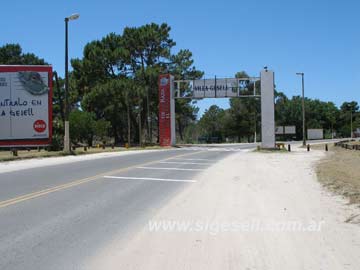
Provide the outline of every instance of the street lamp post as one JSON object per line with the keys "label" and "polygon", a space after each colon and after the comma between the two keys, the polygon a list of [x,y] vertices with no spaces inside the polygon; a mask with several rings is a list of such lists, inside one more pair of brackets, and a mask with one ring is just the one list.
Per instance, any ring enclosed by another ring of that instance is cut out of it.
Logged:
{"label": "street lamp post", "polygon": [[345,108],[350,112],[350,137],[352,140],[353,136],[353,107],[351,103],[347,103]]}
{"label": "street lamp post", "polygon": [[70,112],[69,103],[69,96],[68,89],[69,91],[68,64],[68,22],[71,20],[75,20],[79,18],[79,14],[74,14],[70,16],[65,18],[65,121],[64,126],[65,124],[64,141],[64,151],[66,152],[70,152],[70,140],[69,121],[69,110]]}
{"label": "street lamp post", "polygon": [[349,105],[348,103],[347,108],[350,112],[350,137],[352,140],[353,136],[353,108],[350,103]]}
{"label": "street lamp post", "polygon": [[350,121],[351,135],[351,140],[353,137],[353,114],[352,109],[351,107],[350,114],[350,119],[351,117]]}
{"label": "street lamp post", "polygon": [[304,74],[303,72],[301,73],[296,73],[296,75],[300,75],[302,78],[302,117],[303,133],[303,146],[307,145],[306,144],[306,140],[305,123],[305,107],[304,90]]}

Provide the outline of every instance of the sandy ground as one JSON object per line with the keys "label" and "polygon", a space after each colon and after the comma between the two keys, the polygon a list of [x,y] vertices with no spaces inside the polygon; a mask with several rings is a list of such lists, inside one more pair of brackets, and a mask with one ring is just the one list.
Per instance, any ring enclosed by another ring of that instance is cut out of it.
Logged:
{"label": "sandy ground", "polygon": [[[197,176],[198,182],[190,185],[153,216],[151,222],[186,222],[191,225],[193,221],[198,225],[187,227],[186,231],[165,229],[161,227],[156,231],[151,231],[148,223],[144,225],[144,229],[125,241],[123,236],[114,239],[112,243],[100,250],[87,269],[237,269],[251,270],[258,269],[271,270],[324,269],[329,270],[360,269],[360,226],[344,222],[359,209],[346,205],[346,201],[327,192],[316,179],[314,164],[326,154],[316,151],[307,152],[299,150],[291,153],[264,154],[260,153],[236,153],[216,164],[205,172]],[[297,222],[305,226],[291,230],[273,224],[289,224],[285,222]],[[262,227],[257,224],[267,225]]]}

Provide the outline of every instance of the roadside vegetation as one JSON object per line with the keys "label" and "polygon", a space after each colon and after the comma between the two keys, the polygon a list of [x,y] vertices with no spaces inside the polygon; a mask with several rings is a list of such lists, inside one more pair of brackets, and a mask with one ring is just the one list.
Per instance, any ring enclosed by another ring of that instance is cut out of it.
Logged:
{"label": "roadside vegetation", "polygon": [[[132,145],[155,144],[158,140],[158,75],[164,73],[171,73],[177,79],[194,79],[201,78],[203,73],[195,68],[193,64],[192,53],[186,49],[175,48],[176,43],[170,36],[171,28],[166,23],[160,24],[151,23],[138,27],[126,27],[122,34],[112,33],[90,42],[84,47],[83,56],[79,59],[71,59],[72,70],[69,77],[71,138],[72,144],[86,144],[90,146],[99,142],[107,144],[123,145],[127,143]],[[57,75],[55,70],[54,82],[53,111],[54,127],[53,131],[54,137],[52,149],[57,150],[62,149],[65,112],[64,89],[64,79]],[[33,54],[23,53],[20,44],[5,44],[0,49],[0,64],[6,65],[15,64],[27,64],[31,65],[52,64]],[[189,99],[176,102],[177,121],[180,130],[192,121],[196,121],[197,106]]]}
{"label": "roadside vegetation", "polygon": [[[325,158],[320,161],[317,165],[317,173],[319,181],[327,188],[331,191],[343,196],[349,199],[349,203],[354,204],[360,204],[360,172],[359,168],[360,160],[360,151],[356,150],[348,150],[340,147],[330,146]],[[324,147],[319,145],[312,148],[320,148]]]}
{"label": "roadside vegetation", "polygon": [[[155,145],[158,141],[158,74],[171,73],[176,79],[189,80],[201,78],[205,73],[195,67],[192,53],[188,49],[176,48],[176,43],[171,36],[171,27],[165,23],[161,24],[150,23],[139,27],[126,27],[121,34],[112,33],[86,44],[81,58],[71,60],[72,68],[69,79],[70,121],[70,134],[72,144],[78,146],[91,146],[99,144],[122,146],[127,145]],[[213,105],[199,118],[196,101],[189,99],[176,99],[176,129],[178,142],[187,143],[253,142],[255,131],[258,135],[256,139],[260,141],[260,98],[231,98],[229,110]],[[352,114],[354,129],[360,128],[360,113],[358,103],[354,101],[344,102],[339,108],[333,103],[315,99],[305,98],[307,128],[324,128],[326,138],[331,138],[333,133],[338,137],[350,137],[350,118]],[[281,89],[277,89],[275,95],[276,125],[284,125],[296,126],[296,134],[290,137],[278,138],[282,140],[302,138],[301,96],[287,97]],[[62,150],[65,113],[64,90],[64,81],[54,69],[53,120],[53,141],[50,151]],[[52,64],[31,53],[24,53],[19,44],[5,44],[0,49],[0,65],[37,65]],[[245,71],[240,71],[233,75],[238,78],[249,77]],[[248,90],[252,94],[251,84]]]}
{"label": "roadside vegetation", "polygon": [[[188,143],[195,140],[202,142],[254,142],[255,127],[258,134],[257,141],[261,141],[259,133],[261,129],[260,100],[248,98],[235,99],[230,99],[230,108],[225,110],[215,105],[211,106],[198,121],[188,128],[191,130],[187,134],[191,135],[191,138],[186,137]],[[338,138],[345,137],[350,137],[351,131],[350,124],[351,111],[353,116],[353,129],[360,128],[360,115],[359,106],[356,101],[348,102],[344,102],[338,109],[333,102],[326,102],[316,99],[305,98],[306,114],[306,128],[319,128],[324,129],[324,134],[326,139],[331,139],[333,136]],[[275,96],[275,117],[277,126],[296,126],[296,134],[287,136],[277,137],[278,140],[302,140],[302,119],[301,96],[295,96],[289,98],[282,92],[276,91]]]}

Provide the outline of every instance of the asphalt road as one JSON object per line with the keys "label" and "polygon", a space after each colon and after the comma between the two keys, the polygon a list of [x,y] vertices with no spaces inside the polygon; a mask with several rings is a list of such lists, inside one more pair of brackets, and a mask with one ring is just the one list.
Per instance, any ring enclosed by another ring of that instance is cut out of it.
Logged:
{"label": "asphalt road", "polygon": [[124,246],[152,216],[158,208],[166,204],[169,199],[196,180],[196,174],[235,151],[254,148],[253,144],[232,146],[192,148],[188,147],[173,150],[144,152],[132,155],[102,158],[52,166],[47,166],[4,173],[0,173],[0,269],[10,270],[15,269],[86,269],[88,261],[104,246],[116,236],[122,235]]}

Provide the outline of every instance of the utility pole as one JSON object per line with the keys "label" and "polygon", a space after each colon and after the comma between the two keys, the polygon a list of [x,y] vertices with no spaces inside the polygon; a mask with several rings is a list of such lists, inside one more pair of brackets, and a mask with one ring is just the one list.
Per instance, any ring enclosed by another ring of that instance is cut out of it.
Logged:
{"label": "utility pole", "polygon": [[71,20],[75,20],[79,18],[79,14],[74,14],[70,16],[65,18],[65,120],[64,127],[65,125],[64,138],[64,152],[69,152],[71,151],[70,144],[70,140],[69,121],[69,114],[70,110],[69,99],[69,88],[68,67],[68,22]]}
{"label": "utility pole", "polygon": [[70,152],[70,144],[69,123],[69,115],[68,88],[68,26],[69,18],[65,18],[65,118],[64,129],[65,127],[64,136],[64,152]]}
{"label": "utility pole", "polygon": [[141,120],[142,122],[141,117],[141,105],[139,105],[139,112],[138,116],[139,122],[139,144],[141,148],[142,145],[142,129]]}
{"label": "utility pole", "polygon": [[[254,110],[254,143],[258,142],[257,141],[257,112],[256,105],[255,103]],[[253,88],[253,94],[255,98],[256,92],[256,81],[254,81],[253,86],[254,90]]]}
{"label": "utility pole", "polygon": [[300,75],[302,78],[302,117],[303,133],[303,146],[306,146],[306,135],[305,126],[306,126],[305,119],[305,105],[304,88],[304,74],[303,72],[301,73],[296,73],[296,75]]}
{"label": "utility pole", "polygon": [[353,115],[352,108],[350,108],[350,122],[351,134],[350,138],[351,137],[352,140],[353,136]]}
{"label": "utility pole", "polygon": [[128,133],[127,137],[128,143],[128,147],[130,147],[131,135],[131,127],[130,112],[130,108],[129,101],[128,92],[127,95],[127,122],[128,130],[127,134]]}
{"label": "utility pole", "polygon": [[255,121],[254,130],[254,143],[258,142],[257,141],[257,129],[256,131],[257,127],[256,114],[255,116],[254,123]]}
{"label": "utility pole", "polygon": [[147,133],[148,141],[151,145],[152,141],[152,127],[151,123],[150,106],[149,90],[149,86],[146,86],[147,102]]}

